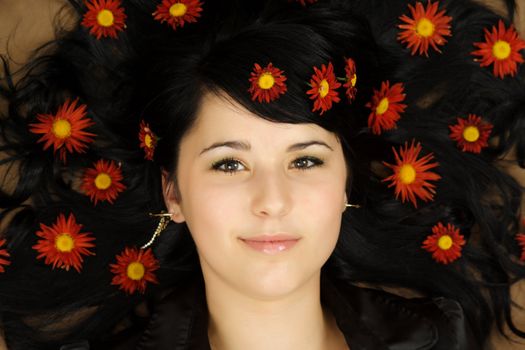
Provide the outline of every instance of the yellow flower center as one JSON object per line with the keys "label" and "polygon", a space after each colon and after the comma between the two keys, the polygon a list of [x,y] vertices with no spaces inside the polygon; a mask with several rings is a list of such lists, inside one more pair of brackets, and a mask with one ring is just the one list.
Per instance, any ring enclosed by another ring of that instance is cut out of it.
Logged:
{"label": "yellow flower center", "polygon": [[423,18],[417,22],[416,26],[416,30],[417,34],[425,38],[428,37],[432,36],[434,34],[435,28],[434,24],[430,20],[426,18]]}
{"label": "yellow flower center", "polygon": [[451,248],[453,244],[453,242],[452,238],[448,235],[444,235],[439,238],[438,243],[437,243],[439,248],[443,250],[447,250]]}
{"label": "yellow flower center", "polygon": [[351,83],[352,87],[355,87],[357,80],[357,76],[358,75],[354,74],[351,79]]}
{"label": "yellow flower center", "polygon": [[275,80],[271,73],[265,73],[261,75],[258,81],[258,83],[259,87],[266,90],[272,88],[275,83]]}
{"label": "yellow flower center", "polygon": [[327,96],[329,92],[329,84],[326,79],[324,79],[320,82],[318,91],[321,98],[323,98]]}
{"label": "yellow flower center", "polygon": [[169,12],[171,16],[176,17],[180,17],[185,15],[187,11],[187,7],[185,4],[181,3],[176,3],[169,8]]}
{"label": "yellow flower center", "polygon": [[466,141],[471,142],[475,142],[479,139],[480,135],[478,128],[474,126],[469,126],[465,128],[463,132],[463,137]]}
{"label": "yellow flower center", "polygon": [[144,276],[145,272],[145,268],[143,264],[139,262],[133,262],[128,265],[127,270],[127,276],[131,279],[136,281],[141,280]]}
{"label": "yellow flower center", "polygon": [[54,121],[52,125],[52,131],[55,136],[60,139],[64,139],[70,136],[71,134],[71,125],[69,121],[63,119],[59,119],[55,121]]}
{"label": "yellow flower center", "polygon": [[399,172],[399,178],[402,183],[408,185],[414,182],[416,178],[416,172],[413,166],[409,164],[404,164],[401,168]]}
{"label": "yellow flower center", "polygon": [[376,114],[382,115],[383,114],[388,110],[389,106],[389,102],[388,98],[384,97],[379,103],[376,108]]}
{"label": "yellow flower center", "polygon": [[111,186],[112,180],[110,176],[108,174],[104,173],[99,173],[96,177],[94,182],[96,187],[101,190],[105,190]]}
{"label": "yellow flower center", "polygon": [[71,252],[74,248],[75,247],[74,240],[69,233],[63,233],[58,235],[57,235],[55,239],[55,245],[56,249],[60,252]]}
{"label": "yellow flower center", "polygon": [[109,27],[113,25],[114,23],[114,16],[112,12],[106,9],[100,11],[97,15],[97,21],[101,26],[105,27]]}
{"label": "yellow flower center", "polygon": [[144,140],[145,144],[148,148],[152,148],[153,144],[153,141],[152,137],[148,134],[146,134]]}
{"label": "yellow flower center", "polygon": [[493,46],[492,50],[493,54],[497,59],[502,60],[506,59],[510,56],[511,52],[511,47],[509,43],[505,41],[499,40],[498,39]]}

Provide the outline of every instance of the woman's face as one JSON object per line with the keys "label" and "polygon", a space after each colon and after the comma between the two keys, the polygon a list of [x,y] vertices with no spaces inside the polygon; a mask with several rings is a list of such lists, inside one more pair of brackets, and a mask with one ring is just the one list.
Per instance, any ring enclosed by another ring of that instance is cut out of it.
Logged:
{"label": "woman's face", "polygon": [[170,185],[165,191],[168,210],[173,213],[173,220],[187,223],[197,248],[206,283],[224,284],[244,294],[266,299],[286,295],[319,276],[320,269],[332,252],[337,241],[346,200],[345,187],[347,174],[341,144],[335,135],[314,124],[286,124],[270,122],[255,116],[238,105],[213,94],[207,94],[198,113],[196,124],[181,141],[177,170],[178,192]]}

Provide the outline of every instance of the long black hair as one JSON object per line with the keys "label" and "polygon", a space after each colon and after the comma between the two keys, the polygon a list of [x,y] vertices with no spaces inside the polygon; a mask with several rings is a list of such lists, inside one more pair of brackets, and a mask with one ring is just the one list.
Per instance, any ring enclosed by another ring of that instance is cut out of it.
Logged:
{"label": "long black hair", "polygon": [[[496,165],[499,158],[515,149],[518,165],[525,167],[525,88],[521,69],[516,78],[499,79],[472,59],[473,43],[483,41],[483,28],[494,26],[501,17],[468,0],[444,0],[439,3],[452,18],[452,35],[440,54],[434,51],[427,57],[414,56],[396,40],[398,19],[412,1],[368,1],[322,0],[306,6],[284,0],[253,1],[217,0],[205,2],[200,20],[175,30],[151,19],[158,1],[122,0],[127,15],[126,28],[116,39],[96,39],[82,25],[57,33],[57,39],[38,50],[38,54],[24,69],[24,78],[14,85],[6,63],[1,92],[9,107],[0,120],[3,184],[0,194],[1,219],[11,263],[0,277],[0,311],[9,349],[47,348],[84,339],[103,341],[114,337],[112,330],[139,302],[147,300],[163,289],[183,284],[200,270],[193,241],[186,226],[171,223],[153,247],[161,266],[157,273],[161,285],[148,285],[145,295],[127,295],[112,285],[109,265],[124,247],[144,245],[157,225],[147,214],[164,210],[160,181],[162,169],[175,175],[180,140],[193,125],[201,99],[207,92],[227,96],[262,118],[281,123],[314,123],[336,134],[341,141],[350,170],[347,192],[351,203],[361,204],[361,209],[345,211],[339,242],[322,272],[339,279],[373,285],[411,288],[426,296],[443,296],[459,300],[478,338],[485,340],[494,322],[501,330],[506,323],[515,334],[525,338],[525,333],[515,327],[510,316],[510,285],[523,277],[525,269],[518,259],[521,250],[516,242],[522,187]],[[97,137],[86,153],[69,155],[66,164],[36,141],[39,137],[28,130],[38,114],[53,113],[68,97],[86,104],[94,124],[89,130]],[[74,213],[79,223],[96,237],[96,256],[86,258],[81,272],[52,269],[37,258],[33,247],[40,222],[49,226],[60,213]],[[383,162],[394,163],[393,150],[414,139],[422,143],[424,154],[434,153],[441,178],[434,200],[414,206],[396,199],[393,190],[382,181],[389,173]],[[357,96],[353,102],[343,100],[321,116],[315,111],[306,92],[313,68],[332,62],[337,76],[344,76],[345,58],[355,59],[358,77]],[[407,108],[395,129],[374,136],[367,126],[367,103],[382,81],[404,82]],[[81,171],[102,157],[119,163],[126,187],[114,203],[100,202],[95,207],[79,186]],[[449,137],[449,126],[467,114],[478,114],[494,125],[491,144],[481,154],[463,153]],[[439,264],[420,246],[437,222],[454,223],[468,242],[459,260],[447,265]],[[264,65],[272,63],[286,73],[288,92],[270,104],[251,101],[248,80],[255,62]],[[140,121],[145,119],[159,139],[153,161],[145,159],[137,137]],[[79,0],[69,0],[80,19],[87,7]]]}

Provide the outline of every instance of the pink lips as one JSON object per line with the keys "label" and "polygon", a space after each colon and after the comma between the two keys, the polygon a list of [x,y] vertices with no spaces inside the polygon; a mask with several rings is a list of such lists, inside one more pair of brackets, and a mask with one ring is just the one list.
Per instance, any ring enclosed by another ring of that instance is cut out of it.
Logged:
{"label": "pink lips", "polygon": [[280,235],[266,235],[247,238],[240,238],[241,241],[251,248],[258,251],[266,254],[273,255],[290,250],[298,242],[300,238],[288,235],[278,234]]}

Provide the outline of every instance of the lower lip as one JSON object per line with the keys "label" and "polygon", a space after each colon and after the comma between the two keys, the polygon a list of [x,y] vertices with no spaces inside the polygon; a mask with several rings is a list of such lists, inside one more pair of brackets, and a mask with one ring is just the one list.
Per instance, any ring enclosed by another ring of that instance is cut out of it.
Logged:
{"label": "lower lip", "polygon": [[274,241],[254,241],[244,240],[240,240],[246,244],[246,245],[255,250],[269,255],[275,255],[289,250],[295,246],[299,239],[294,240]]}

